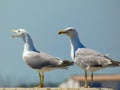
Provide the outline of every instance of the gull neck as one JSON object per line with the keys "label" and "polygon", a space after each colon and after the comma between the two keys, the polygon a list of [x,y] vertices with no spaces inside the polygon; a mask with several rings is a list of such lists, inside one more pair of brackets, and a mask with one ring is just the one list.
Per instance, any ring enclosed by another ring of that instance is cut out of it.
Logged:
{"label": "gull neck", "polygon": [[23,38],[22,36],[24,43],[24,51],[27,51],[25,50],[30,51],[34,51],[39,52],[35,49],[32,39],[29,34],[26,34]]}
{"label": "gull neck", "polygon": [[71,58],[74,59],[76,50],[79,48],[85,48],[85,47],[80,41],[79,37],[77,36],[72,37],[70,38],[71,48]]}

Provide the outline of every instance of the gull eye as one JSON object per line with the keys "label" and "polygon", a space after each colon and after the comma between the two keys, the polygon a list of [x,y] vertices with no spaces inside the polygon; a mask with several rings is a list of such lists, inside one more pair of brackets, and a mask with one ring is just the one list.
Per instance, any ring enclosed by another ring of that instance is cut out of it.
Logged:
{"label": "gull eye", "polygon": [[72,29],[70,29],[69,28],[68,33],[71,33],[72,31]]}
{"label": "gull eye", "polygon": [[69,31],[72,31],[72,29],[69,29]]}
{"label": "gull eye", "polygon": [[20,33],[20,31],[17,32]]}

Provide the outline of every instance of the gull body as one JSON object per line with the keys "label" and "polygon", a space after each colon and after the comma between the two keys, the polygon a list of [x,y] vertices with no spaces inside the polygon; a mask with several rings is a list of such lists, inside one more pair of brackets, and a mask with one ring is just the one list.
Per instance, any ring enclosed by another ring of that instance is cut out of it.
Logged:
{"label": "gull body", "polygon": [[28,65],[33,69],[37,70],[39,74],[40,79],[40,83],[39,87],[43,87],[44,85],[44,73],[50,70],[57,69],[63,69],[67,68],[67,66],[73,65],[73,62],[68,61],[66,60],[64,61],[56,57],[54,57],[50,55],[49,55],[46,53],[41,52],[35,49],[32,39],[28,33],[25,29],[20,29],[16,30],[12,30],[12,32],[17,33],[11,37],[21,37],[23,39],[24,43],[23,58],[23,59],[26,63]]}
{"label": "gull body", "polygon": [[93,82],[93,72],[100,69],[108,67],[111,67],[120,66],[120,62],[116,61],[114,61],[107,56],[100,53],[92,49],[88,48],[85,47],[80,41],[79,36],[76,30],[76,29],[73,28],[73,27],[69,27],[65,29],[58,32],[58,34],[64,34],[68,36],[70,40],[71,48],[71,57],[76,64],[85,71],[85,86],[83,87],[90,87],[88,86],[87,75],[87,71],[91,71],[91,82]]}

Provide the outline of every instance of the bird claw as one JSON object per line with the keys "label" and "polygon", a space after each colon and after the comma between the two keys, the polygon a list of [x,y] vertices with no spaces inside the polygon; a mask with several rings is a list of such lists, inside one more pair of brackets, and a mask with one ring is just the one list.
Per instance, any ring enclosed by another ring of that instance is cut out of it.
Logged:
{"label": "bird claw", "polygon": [[43,85],[39,85],[37,86],[33,88],[43,88]]}
{"label": "bird claw", "polygon": [[43,85],[39,85],[38,88],[43,88]]}
{"label": "bird claw", "polygon": [[90,88],[90,86],[88,85],[84,85],[83,88]]}

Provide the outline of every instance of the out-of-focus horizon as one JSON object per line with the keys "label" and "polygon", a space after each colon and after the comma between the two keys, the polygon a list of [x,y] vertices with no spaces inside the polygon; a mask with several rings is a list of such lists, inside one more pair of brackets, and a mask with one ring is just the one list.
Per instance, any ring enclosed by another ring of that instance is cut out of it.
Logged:
{"label": "out-of-focus horizon", "polygon": [[[71,60],[70,55],[70,47],[69,42],[66,37],[62,35],[62,36],[57,35],[58,31],[67,27],[71,26],[76,28],[80,36],[81,41],[85,46],[96,50],[104,54],[109,54],[109,55],[112,59],[120,61],[120,40],[119,42],[120,34],[120,1],[118,0],[62,0],[58,1],[54,0],[38,0],[34,1],[26,0],[1,0],[0,3],[0,58],[1,56],[0,62],[1,60],[0,67],[0,86],[15,86],[21,83],[31,84],[32,83],[39,83],[39,80],[37,72],[29,67],[25,64],[22,58],[23,47],[23,43],[21,39],[15,39],[11,38],[12,33],[9,30],[23,28],[27,30],[31,36],[33,40],[34,44],[38,50],[42,51],[54,56],[58,57],[62,59],[67,59]],[[75,66],[70,67],[69,70],[58,70],[52,71],[45,73],[45,83],[49,82],[58,83],[63,81],[67,78],[72,75],[79,74],[81,75],[84,74],[84,71],[75,65]],[[120,74],[120,67],[115,67],[117,68],[108,68],[97,71],[95,74]]]}

